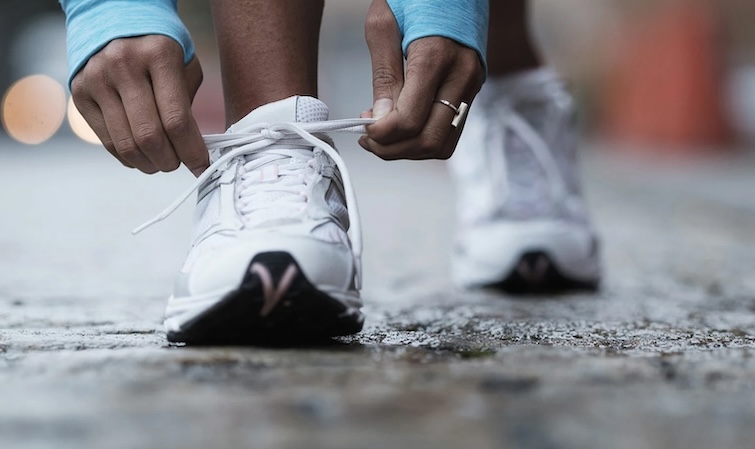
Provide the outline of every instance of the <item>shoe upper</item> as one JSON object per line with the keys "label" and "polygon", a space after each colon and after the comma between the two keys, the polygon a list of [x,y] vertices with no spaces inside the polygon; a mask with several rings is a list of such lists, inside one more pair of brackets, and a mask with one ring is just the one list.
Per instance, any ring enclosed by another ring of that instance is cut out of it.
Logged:
{"label": "shoe upper", "polygon": [[528,288],[537,289],[550,282],[550,272],[557,272],[560,278],[586,285],[594,285],[600,277],[600,264],[598,240],[580,190],[577,163],[578,137],[574,102],[562,83],[551,70],[541,69],[503,78],[489,78],[472,107],[456,152],[450,161],[451,174],[457,188],[457,211],[459,223],[454,250],[453,273],[455,283],[463,287],[506,284],[511,279],[523,279]]}
{"label": "shoe upper", "polygon": [[194,229],[190,251],[176,281],[174,297],[196,297],[237,288],[254,256],[263,252],[287,252],[297,261],[307,279],[318,287],[334,290],[356,290],[360,251],[353,251],[348,232],[358,218],[355,210],[350,213],[346,203],[348,185],[343,178],[337,161],[340,157],[325,136],[317,137],[297,125],[322,122],[328,119],[328,108],[317,99],[309,97],[292,97],[257,108],[228,129],[226,133],[209,139],[211,167],[196,187],[198,200],[194,216]]}
{"label": "shoe upper", "polygon": [[450,168],[457,187],[457,208],[461,227],[471,227],[497,221],[566,220],[587,223],[587,213],[581,195],[578,178],[577,153],[578,138],[574,102],[562,83],[552,71],[542,69],[508,77],[488,80],[473,105],[456,152],[450,161]]}

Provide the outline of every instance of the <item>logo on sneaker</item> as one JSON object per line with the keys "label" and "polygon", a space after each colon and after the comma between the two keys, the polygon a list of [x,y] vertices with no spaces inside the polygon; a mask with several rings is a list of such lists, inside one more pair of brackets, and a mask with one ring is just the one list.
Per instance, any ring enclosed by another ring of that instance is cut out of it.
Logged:
{"label": "logo on sneaker", "polygon": [[260,316],[265,317],[269,315],[291,286],[298,272],[296,265],[292,264],[288,265],[276,288],[273,277],[269,269],[260,263],[254,263],[250,268],[250,272],[257,275],[262,283],[264,304],[260,312]]}

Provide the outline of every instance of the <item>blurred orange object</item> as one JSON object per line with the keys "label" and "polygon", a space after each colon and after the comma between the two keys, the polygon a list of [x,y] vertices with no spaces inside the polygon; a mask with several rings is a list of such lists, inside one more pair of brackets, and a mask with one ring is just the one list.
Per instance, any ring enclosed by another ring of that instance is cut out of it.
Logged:
{"label": "blurred orange object", "polygon": [[682,0],[663,7],[639,23],[630,25],[625,41],[619,47],[618,64],[605,83],[606,91],[603,97],[604,129],[609,137],[637,144],[673,147],[680,151],[689,151],[706,146],[728,143],[732,136],[731,127],[724,111],[723,66],[722,50],[717,34],[719,24],[709,2]]}

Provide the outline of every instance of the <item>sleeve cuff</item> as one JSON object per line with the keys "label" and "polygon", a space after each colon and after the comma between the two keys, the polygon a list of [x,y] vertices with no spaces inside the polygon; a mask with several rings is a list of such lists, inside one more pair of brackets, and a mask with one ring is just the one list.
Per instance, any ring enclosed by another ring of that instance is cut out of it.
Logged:
{"label": "sleeve cuff", "polygon": [[105,0],[65,0],[61,2],[66,15],[69,86],[73,78],[87,62],[90,58],[114,39],[150,35],[163,35],[173,39],[183,48],[185,64],[194,57],[194,46],[188,31],[178,16],[176,0]]}
{"label": "sleeve cuff", "polygon": [[410,44],[417,39],[433,36],[445,37],[477,51],[483,66],[487,72],[487,64],[486,59],[489,12],[489,0],[461,0],[449,1],[427,0],[387,0],[395,16],[402,34],[402,48],[405,55]]}

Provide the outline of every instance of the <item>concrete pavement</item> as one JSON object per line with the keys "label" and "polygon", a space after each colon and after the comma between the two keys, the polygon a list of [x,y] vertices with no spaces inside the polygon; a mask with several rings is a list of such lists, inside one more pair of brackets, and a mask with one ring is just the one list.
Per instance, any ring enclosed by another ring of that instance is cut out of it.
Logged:
{"label": "concrete pavement", "polygon": [[3,218],[0,237],[0,448],[272,447],[373,448],[395,447],[434,448],[638,448],[642,447],[749,448],[755,440],[755,234],[755,173],[751,158],[650,168],[590,151],[586,158],[587,188],[604,241],[607,277],[599,294],[520,298],[453,290],[447,278],[453,228],[452,191],[442,163],[383,163],[359,151],[352,139],[340,144],[355,176],[366,236],[365,287],[368,320],[364,333],[326,347],[281,349],[249,348],[199,349],[167,348],[159,323],[165,299],[188,240],[190,206],[142,236],[132,237],[128,231],[163,208],[192,181],[185,173],[145,177],[118,167],[104,152],[64,138],[39,148],[0,142],[0,207]]}

